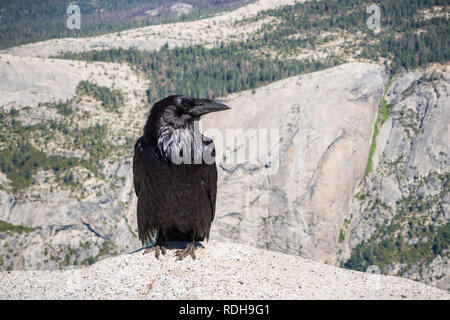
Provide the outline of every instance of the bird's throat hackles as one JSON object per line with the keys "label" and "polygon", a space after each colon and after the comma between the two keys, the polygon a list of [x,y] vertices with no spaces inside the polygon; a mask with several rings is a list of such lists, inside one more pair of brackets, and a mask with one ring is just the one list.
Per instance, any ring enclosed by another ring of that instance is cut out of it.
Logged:
{"label": "bird's throat hackles", "polygon": [[198,121],[194,120],[186,122],[185,126],[175,129],[163,126],[158,130],[157,146],[161,155],[165,160],[177,165],[184,164],[203,164],[201,163],[212,164],[215,160],[215,151],[211,139],[206,137],[201,134]]}

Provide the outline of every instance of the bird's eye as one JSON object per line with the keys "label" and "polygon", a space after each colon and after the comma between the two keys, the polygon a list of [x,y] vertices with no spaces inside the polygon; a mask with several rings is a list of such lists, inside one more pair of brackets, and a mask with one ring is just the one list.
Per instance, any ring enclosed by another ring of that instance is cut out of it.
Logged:
{"label": "bird's eye", "polygon": [[181,102],[181,105],[182,109],[186,110],[190,108],[194,105],[194,102],[190,100],[185,100]]}

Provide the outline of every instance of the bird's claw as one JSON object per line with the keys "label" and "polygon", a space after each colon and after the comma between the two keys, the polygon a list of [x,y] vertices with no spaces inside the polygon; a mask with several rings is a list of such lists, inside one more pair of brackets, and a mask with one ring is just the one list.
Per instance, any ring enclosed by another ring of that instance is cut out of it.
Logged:
{"label": "bird's claw", "polygon": [[150,253],[154,251],[155,252],[155,256],[158,260],[159,259],[161,252],[164,256],[166,253],[166,248],[164,246],[160,245],[155,245],[154,247],[148,248],[144,251],[143,255]]}
{"label": "bird's claw", "polygon": [[195,244],[191,243],[189,243],[184,250],[178,250],[175,252],[175,256],[177,256],[177,260],[182,260],[185,258],[189,255],[191,256],[194,261],[196,259],[195,250]]}

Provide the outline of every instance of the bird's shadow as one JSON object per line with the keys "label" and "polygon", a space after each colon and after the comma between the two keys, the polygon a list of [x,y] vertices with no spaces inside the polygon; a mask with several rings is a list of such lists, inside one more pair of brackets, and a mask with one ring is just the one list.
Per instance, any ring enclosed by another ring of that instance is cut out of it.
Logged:
{"label": "bird's shadow", "polygon": [[[166,242],[164,245],[165,248],[171,250],[173,250],[178,249],[176,250],[184,249],[186,248],[188,244],[193,243],[190,241],[185,242],[183,241],[172,241],[170,242]],[[148,246],[140,248],[129,253],[130,254],[138,253],[138,252],[154,247],[154,245],[150,246]],[[204,246],[202,243],[198,242],[194,242],[196,248],[204,248]]]}

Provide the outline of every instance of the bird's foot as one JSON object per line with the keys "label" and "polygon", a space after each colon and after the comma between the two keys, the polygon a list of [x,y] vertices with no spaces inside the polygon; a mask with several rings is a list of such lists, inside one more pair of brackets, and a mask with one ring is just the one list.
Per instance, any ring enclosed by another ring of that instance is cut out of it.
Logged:
{"label": "bird's foot", "polygon": [[191,256],[194,261],[196,259],[195,252],[195,244],[193,243],[189,243],[184,250],[178,250],[175,252],[175,256],[177,256],[177,260],[182,260],[185,258],[189,255]]}
{"label": "bird's foot", "polygon": [[161,252],[164,256],[166,253],[166,248],[162,245],[155,245],[154,247],[148,248],[144,251],[143,255],[150,253],[154,251],[155,252],[155,256],[158,260],[161,254]]}

